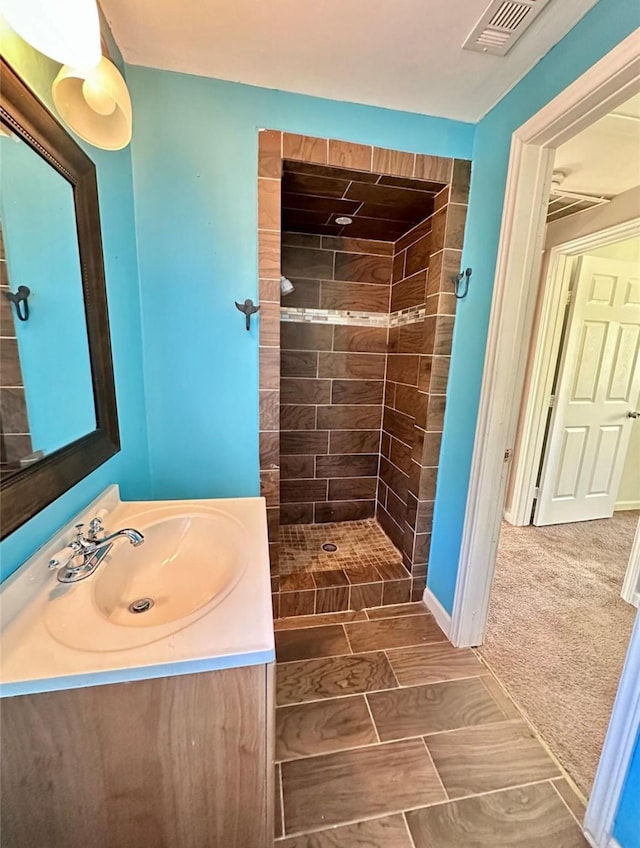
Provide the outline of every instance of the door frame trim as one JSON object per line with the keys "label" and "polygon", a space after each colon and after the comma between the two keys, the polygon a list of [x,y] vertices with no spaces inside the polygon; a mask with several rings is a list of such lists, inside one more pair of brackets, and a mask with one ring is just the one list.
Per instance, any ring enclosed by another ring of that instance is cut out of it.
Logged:
{"label": "door frame trim", "polygon": [[482,644],[487,619],[491,586],[493,580],[497,539],[504,509],[505,469],[505,450],[513,447],[519,409],[512,399],[521,396],[526,362],[530,339],[540,274],[545,218],[555,148],[640,91],[640,32],[640,27],[513,134],[484,370],[452,619],[452,641],[459,646],[476,646]]}
{"label": "door frame trim", "polygon": [[[517,130],[512,140],[483,378],[452,617],[451,640],[455,646],[476,646],[482,644],[487,622],[499,531],[504,509],[506,473],[505,451],[513,447],[519,409],[512,399],[521,397],[540,274],[546,209],[556,148],[640,91],[640,27]],[[594,848],[604,848],[610,838],[615,815],[634,742],[640,728],[640,626],[637,619],[586,816],[585,829]]]}
{"label": "door frame trim", "polygon": [[637,608],[640,606],[640,518],[637,525],[631,552],[621,592],[621,596],[626,602],[631,604]]}
{"label": "door frame trim", "polygon": [[556,363],[559,355],[564,313],[563,306],[568,293],[574,258],[595,249],[629,238],[640,236],[640,217],[633,219],[554,246],[548,252],[548,272],[541,285],[541,303],[539,328],[533,341],[531,373],[527,389],[523,394],[520,416],[520,436],[515,445],[511,504],[504,517],[514,526],[524,526],[529,524],[538,472],[542,457],[548,398],[551,393]]}
{"label": "door frame trim", "polygon": [[585,836],[594,848],[609,848],[616,815],[627,773],[640,728],[640,612],[636,617],[611,716],[583,825]]}

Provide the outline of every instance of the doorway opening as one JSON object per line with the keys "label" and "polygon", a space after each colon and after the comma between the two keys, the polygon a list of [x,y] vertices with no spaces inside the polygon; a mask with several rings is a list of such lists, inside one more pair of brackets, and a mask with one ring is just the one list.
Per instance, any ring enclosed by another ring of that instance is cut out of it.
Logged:
{"label": "doorway opening", "polygon": [[[548,447],[561,432],[560,446],[547,502],[579,498],[578,474],[574,474],[574,486],[567,485],[571,475],[556,472],[572,468],[568,451],[582,438],[572,470],[581,470],[591,462],[588,495],[617,495],[612,463],[599,465],[587,451],[588,426],[568,420],[563,434],[560,413],[545,436],[547,420],[527,418],[512,398],[521,396],[533,369],[528,344],[521,340],[537,337],[540,322],[559,320],[562,335],[565,305],[557,301],[555,311],[538,298],[545,229],[556,150],[609,113],[620,108],[640,90],[638,45],[629,38],[514,133],[507,186],[492,315],[456,592],[450,632],[455,645],[482,645],[485,635],[510,466],[519,428],[542,424],[541,446]],[[623,669],[616,695],[612,690],[607,710],[613,709],[602,751],[593,783],[585,819],[585,830],[592,845],[607,846],[624,778],[640,723],[640,685],[636,673],[639,632],[636,626],[630,635],[627,629],[618,664]],[[563,589],[565,603],[577,595],[574,583],[560,585],[558,562],[544,580],[523,585],[533,568],[514,586],[512,598],[527,607],[536,589]],[[616,198],[598,196],[598,226],[585,227],[579,234],[583,248],[592,248],[588,237],[612,224],[607,218]],[[632,422],[626,414],[636,411],[630,406],[619,420],[601,427],[594,457],[606,457],[602,443],[606,436]],[[520,523],[510,529],[539,533],[545,528],[530,525],[531,514],[525,511]],[[626,302],[635,309],[638,305],[636,280],[625,288],[632,296]],[[565,655],[553,674],[560,679],[571,661]],[[599,319],[589,316],[592,345]],[[618,576],[614,602],[620,604],[621,580]],[[544,617],[550,623],[557,591]],[[564,529],[572,523],[570,513],[557,527]],[[603,294],[602,278],[590,294]],[[567,219],[585,220],[589,212],[582,212]],[[632,625],[636,610],[628,605],[628,616]],[[574,379],[571,389],[584,389],[584,385]],[[554,369],[549,362],[550,380],[555,379]],[[547,687],[547,679],[540,679],[540,690]],[[531,664],[524,664],[524,673],[531,673]],[[541,477],[531,485],[549,483]],[[637,216],[637,204],[627,220]],[[618,381],[621,369],[613,369]],[[556,385],[561,392],[561,374]],[[591,514],[590,521],[602,520]],[[600,646],[591,642],[594,651]]]}
{"label": "doorway opening", "polygon": [[[505,518],[501,527],[487,631],[481,652],[572,776],[586,798],[591,790],[636,611],[622,596],[640,512],[640,429],[634,417],[640,404],[640,219],[630,217],[640,197],[640,98],[634,97],[556,150],[553,174],[563,174],[563,207],[553,182],[548,211],[540,294],[506,499]],[[579,235],[607,216],[612,226],[591,233],[586,246]]]}

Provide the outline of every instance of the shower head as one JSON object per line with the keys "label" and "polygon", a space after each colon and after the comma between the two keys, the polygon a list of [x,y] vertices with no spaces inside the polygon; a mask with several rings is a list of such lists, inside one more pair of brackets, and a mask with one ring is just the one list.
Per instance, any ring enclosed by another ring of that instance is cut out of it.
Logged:
{"label": "shower head", "polygon": [[285,296],[293,292],[295,288],[291,281],[285,277],[281,275],[280,283],[281,295]]}

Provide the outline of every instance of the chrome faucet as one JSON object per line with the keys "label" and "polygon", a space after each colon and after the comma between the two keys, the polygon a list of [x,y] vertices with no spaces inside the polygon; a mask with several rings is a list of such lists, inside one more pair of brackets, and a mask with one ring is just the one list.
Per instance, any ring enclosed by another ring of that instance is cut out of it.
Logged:
{"label": "chrome faucet", "polygon": [[100,517],[96,517],[89,523],[89,530],[86,537],[83,530],[84,524],[76,524],[76,538],[57,554],[52,557],[49,562],[49,569],[58,569],[57,576],[58,581],[62,583],[71,583],[80,581],[91,575],[97,568],[112,548],[115,541],[120,538],[126,538],[135,548],[144,542],[144,536],[137,530],[130,528],[121,529],[110,534],[106,534]]}
{"label": "chrome faucet", "polygon": [[138,546],[144,542],[144,536],[137,530],[130,528],[126,528],[114,532],[99,539],[93,542],[94,545],[102,545],[113,541],[120,537],[127,538],[131,545],[135,547]]}

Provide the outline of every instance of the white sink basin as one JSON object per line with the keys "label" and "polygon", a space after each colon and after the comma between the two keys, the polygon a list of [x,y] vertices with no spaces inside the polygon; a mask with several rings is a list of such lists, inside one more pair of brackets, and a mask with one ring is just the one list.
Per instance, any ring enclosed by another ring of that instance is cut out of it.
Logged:
{"label": "white sink basin", "polygon": [[[8,696],[266,663],[274,660],[273,632],[265,501],[261,498],[131,502],[120,501],[118,487],[112,486],[61,530],[0,587],[1,627],[0,660],[1,695]],[[130,527],[142,532],[145,542],[135,548],[124,538],[119,538],[93,574],[78,583],[62,584],[48,568],[49,559],[75,536],[74,524],[88,521],[103,509],[108,532]],[[138,603],[143,612],[131,612],[132,605],[147,599],[152,603]]]}
{"label": "white sink basin", "polygon": [[[129,627],[148,627],[177,621],[190,616],[212,601],[220,602],[239,580],[246,566],[241,557],[242,545],[238,543],[238,526],[228,515],[186,513],[145,522],[138,528],[145,536],[144,544],[134,548],[124,540],[118,541],[110,553],[108,567],[98,569],[93,587],[93,597],[97,609],[111,624]],[[131,605],[137,603],[142,612],[131,612]]]}
{"label": "white sink basin", "polygon": [[[223,511],[195,506],[186,511],[181,503],[182,509],[168,505],[130,516],[128,525],[144,534],[144,543],[134,548],[125,538],[118,539],[105,559],[91,577],[74,584],[57,584],[52,591],[45,612],[45,624],[52,636],[63,644],[82,651],[106,651],[127,649],[163,638],[191,623],[223,600],[239,582],[247,565],[248,543],[247,531],[237,519]],[[134,613],[132,604],[143,609]]]}

